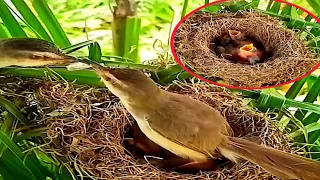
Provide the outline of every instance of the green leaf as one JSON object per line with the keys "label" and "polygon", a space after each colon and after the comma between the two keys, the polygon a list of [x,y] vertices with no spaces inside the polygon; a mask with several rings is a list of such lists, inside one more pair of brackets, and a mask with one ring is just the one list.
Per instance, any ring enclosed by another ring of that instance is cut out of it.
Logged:
{"label": "green leaf", "polygon": [[0,97],[0,106],[1,106],[7,110],[7,111],[11,113],[17,118],[25,124],[28,124],[28,121],[23,115],[17,108],[13,103],[1,96]]}
{"label": "green leaf", "polygon": [[82,48],[90,45],[94,43],[96,41],[92,40],[87,40],[89,41],[85,41],[77,44],[72,45],[62,49],[64,53],[68,54],[76,51]]}
{"label": "green leaf", "polygon": [[[45,179],[46,175],[41,172],[39,168],[33,163],[29,157],[25,155],[22,151],[14,142],[10,140],[10,138],[5,135],[1,130],[0,132],[0,141],[8,148],[7,151],[9,150],[13,153],[13,157],[15,157],[16,158],[18,162],[22,163],[29,173],[33,176],[38,178],[39,179]],[[6,157],[3,153],[3,156],[0,158],[4,158]]]}
{"label": "green leaf", "polygon": [[275,12],[265,11],[257,9],[257,11],[262,13],[267,14],[274,17],[278,18],[283,21],[289,22],[290,21],[298,23],[301,23],[305,25],[303,26],[308,26],[319,29],[320,28],[320,24],[313,22],[309,22],[302,19],[303,20],[299,19],[295,19],[290,16],[281,14],[273,13]]}
{"label": "green leaf", "polygon": [[52,42],[52,40],[51,38],[43,27],[39,21],[27,5],[24,1],[18,0],[11,0],[11,1],[15,6],[22,16],[26,22],[28,26],[30,26],[33,31],[37,33],[36,34],[40,36],[40,38],[48,41]]}
{"label": "green leaf", "polygon": [[27,37],[26,33],[24,32],[22,28],[19,24],[18,22],[11,13],[7,5],[4,0],[0,0],[0,16],[5,26],[6,26],[12,37]]}
{"label": "green leaf", "polygon": [[65,33],[62,28],[60,24],[55,17],[53,13],[46,2],[44,1],[46,0],[33,0],[32,3],[43,24],[45,24],[46,27],[50,33],[53,39],[54,43],[60,47],[60,48],[64,48],[70,46],[71,44]]}
{"label": "green leaf", "polygon": [[291,8],[294,8],[292,6],[288,5],[287,4],[283,10],[282,10],[281,14],[286,15],[290,15],[291,13]]}
{"label": "green leaf", "polygon": [[[11,114],[12,113],[7,112],[8,113],[3,113],[4,119],[2,124],[0,128],[1,131],[7,136],[11,138],[13,133],[13,127],[12,129],[15,117]],[[0,141],[0,157],[2,156],[3,152],[7,149],[5,145]]]}
{"label": "green leaf", "polygon": [[96,42],[95,42],[89,46],[89,59],[96,61],[99,61],[101,59],[102,55],[101,49],[99,44]]}
{"label": "green leaf", "polygon": [[222,9],[221,5],[217,4],[213,5],[211,5],[206,7],[200,10],[204,12],[215,13]]}
{"label": "green leaf", "polygon": [[1,23],[0,24],[0,38],[7,38],[11,37],[11,36],[7,28]]}
{"label": "green leaf", "polygon": [[[304,102],[310,102],[310,103],[314,102],[319,95],[320,93],[320,85],[319,87],[320,81],[320,77],[318,77],[318,78],[314,84],[311,88],[310,90],[303,101]],[[295,117],[301,120],[305,117],[305,113],[306,115],[307,111],[298,111],[295,113]]]}
{"label": "green leaf", "polygon": [[[287,26],[290,28],[301,29],[306,26],[305,25],[304,22],[303,24],[304,19],[302,19],[298,13],[298,10],[295,8],[291,8],[291,13],[290,13],[292,18],[287,24]],[[301,21],[296,21],[297,19]]]}
{"label": "green leaf", "polygon": [[237,11],[248,9],[253,7],[252,4],[251,4],[244,0],[240,1],[239,1],[235,3],[233,2],[227,3],[226,9],[232,12],[239,12]]}
{"label": "green leaf", "polygon": [[17,161],[17,159],[13,154],[11,151],[5,151],[3,156],[1,157],[0,158],[0,174],[3,176],[4,180],[28,180],[36,180],[36,178],[30,173],[29,173],[27,168],[21,161]]}
{"label": "green leaf", "polygon": [[271,8],[268,10],[274,13],[277,13],[278,14],[280,10],[281,4],[282,3],[277,2],[273,2],[273,4]]}
{"label": "green leaf", "polygon": [[181,10],[181,19],[183,19],[183,18],[186,14],[187,9],[188,5],[188,0],[184,0],[182,12]]}
{"label": "green leaf", "polygon": [[306,77],[302,79],[298,81],[297,81],[290,87],[285,96],[286,98],[293,99],[296,97],[301,90],[305,83],[308,79],[310,77]]}
{"label": "green leaf", "polygon": [[271,7],[273,2],[275,1],[273,0],[269,0],[266,10],[269,11]]}
{"label": "green leaf", "polygon": [[[307,130],[307,133],[313,132],[319,130],[320,130],[320,123],[315,122],[315,123],[310,124],[306,126],[305,125],[305,129]],[[294,132],[289,134],[290,139],[291,138],[294,138],[298,136],[303,134],[303,131],[300,129]]]}
{"label": "green leaf", "polygon": [[320,1],[316,0],[306,0],[309,4],[315,11],[316,13],[317,11],[317,13],[320,17]]}
{"label": "green leaf", "polygon": [[138,63],[140,62],[139,57],[139,39],[141,24],[141,19],[136,17],[127,17],[126,24],[125,38],[124,57],[131,59],[133,63]]}
{"label": "green leaf", "polygon": [[22,134],[17,134],[14,139],[13,141],[16,143],[17,143],[28,138],[30,138],[40,136],[46,136],[48,128],[46,127],[40,127],[38,128],[33,128],[29,130],[26,132],[20,133]]}

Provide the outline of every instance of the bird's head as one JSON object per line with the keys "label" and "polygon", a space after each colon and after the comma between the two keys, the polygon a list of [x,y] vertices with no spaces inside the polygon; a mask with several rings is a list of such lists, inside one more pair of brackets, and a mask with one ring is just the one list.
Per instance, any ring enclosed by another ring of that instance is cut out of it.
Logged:
{"label": "bird's head", "polygon": [[243,35],[240,31],[234,30],[229,30],[228,33],[229,31],[229,35],[232,40],[242,40],[243,36]]}
{"label": "bird's head", "polygon": [[251,44],[243,45],[245,46],[240,47],[238,54],[241,58],[247,59],[250,64],[252,64],[260,60],[261,59],[257,56],[256,51],[257,53],[257,48],[253,46],[252,42]]}
{"label": "bird's head", "polygon": [[65,54],[56,46],[52,43],[44,40],[32,38],[11,38],[7,39],[0,39],[0,59],[7,62],[9,66],[11,65],[27,67],[34,66],[42,66],[49,65],[64,64],[68,63],[75,62],[76,58],[69,56]]}
{"label": "bird's head", "polygon": [[121,99],[140,98],[146,97],[144,96],[152,95],[156,94],[159,90],[158,86],[148,77],[141,71],[133,69],[107,68],[102,66],[96,65],[92,65],[93,68],[101,78],[106,87],[114,94]]}
{"label": "bird's head", "polygon": [[244,58],[246,59],[254,54],[255,51],[256,53],[257,49],[253,46],[252,42],[251,44],[248,44],[243,46],[239,48],[239,53],[238,53],[240,57]]}

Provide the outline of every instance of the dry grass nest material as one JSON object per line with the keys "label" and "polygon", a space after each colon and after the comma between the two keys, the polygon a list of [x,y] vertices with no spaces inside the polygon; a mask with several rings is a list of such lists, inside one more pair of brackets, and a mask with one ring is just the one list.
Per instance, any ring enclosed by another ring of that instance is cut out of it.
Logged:
{"label": "dry grass nest material", "polygon": [[[197,174],[180,174],[176,172],[166,172],[146,163],[138,163],[128,152],[123,146],[124,136],[130,127],[134,122],[134,120],[115,96],[105,89],[101,90],[85,87],[73,87],[65,84],[53,83],[45,83],[39,87],[36,93],[42,106],[45,114],[42,120],[46,123],[49,128],[48,135],[54,143],[55,150],[53,153],[67,158],[75,169],[80,170],[85,177],[91,176],[97,179],[219,179],[223,180],[228,179],[244,179],[248,180],[255,179],[270,179],[275,178],[267,172],[253,164],[249,163],[245,161],[238,164],[231,164],[231,168],[222,168],[216,171],[206,172],[201,172]],[[269,118],[243,105],[243,100],[233,93],[228,90],[199,82],[189,83],[176,82],[165,89],[183,94],[188,94],[194,98],[204,102],[219,110],[227,119],[234,131],[236,136],[257,140],[261,143],[286,151],[291,151],[285,137],[278,131],[273,126]]]}
{"label": "dry grass nest material", "polygon": [[[303,75],[311,70],[320,62],[312,52],[307,48],[305,44],[294,31],[284,28],[280,21],[269,16],[254,12],[246,12],[213,14],[201,12],[194,14],[185,20],[178,29],[174,39],[174,48],[179,59],[189,68],[195,72],[207,78],[216,77],[225,80],[228,84],[236,86],[259,87],[264,86],[275,85],[287,82]],[[269,61],[259,64],[250,65],[235,63],[225,59],[220,55],[215,54],[210,47],[215,46],[212,42],[214,38],[219,36],[224,32],[231,29],[237,30],[243,32],[250,38],[261,42],[267,51],[272,52],[273,56]]]}

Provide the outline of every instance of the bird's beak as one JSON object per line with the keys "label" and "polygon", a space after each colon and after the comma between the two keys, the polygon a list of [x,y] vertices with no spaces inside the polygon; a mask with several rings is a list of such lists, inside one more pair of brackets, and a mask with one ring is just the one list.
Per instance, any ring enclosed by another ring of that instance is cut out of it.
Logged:
{"label": "bird's beak", "polygon": [[229,32],[229,36],[230,36],[232,40],[240,40],[242,37],[242,33],[240,31],[232,30],[227,31]]}
{"label": "bird's beak", "polygon": [[253,54],[254,51],[255,53],[256,49],[253,45],[252,43],[250,44],[245,45],[241,47],[240,48],[239,55],[244,58],[247,58],[248,56],[252,56]]}
{"label": "bird's beak", "polygon": [[239,48],[241,49],[239,50],[246,51],[254,52],[256,49],[253,45],[253,43],[251,43],[246,45],[245,45]]}
{"label": "bird's beak", "polygon": [[109,80],[110,79],[110,75],[111,75],[107,68],[100,65],[95,64],[91,64],[92,67],[96,72],[99,76],[105,80]]}

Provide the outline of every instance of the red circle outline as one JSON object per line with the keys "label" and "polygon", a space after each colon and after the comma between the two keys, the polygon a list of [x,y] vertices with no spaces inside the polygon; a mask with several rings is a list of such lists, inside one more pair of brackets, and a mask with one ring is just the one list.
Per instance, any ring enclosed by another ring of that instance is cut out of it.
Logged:
{"label": "red circle outline", "polygon": [[[209,80],[193,72],[185,66],[183,64],[179,59],[174,49],[174,37],[177,31],[180,26],[186,19],[199,10],[211,5],[217,4],[222,2],[226,2],[229,0],[217,0],[215,1],[210,3],[199,7],[195,9],[182,18],[175,27],[171,35],[170,42],[170,48],[176,62],[187,72],[193,76],[205,82],[216,85],[228,88],[236,89],[251,90],[257,90],[269,88],[273,88],[281,86],[295,82],[304,78],[310,75],[311,74],[320,67],[320,63],[319,63],[311,70],[307,73],[299,77],[284,83],[276,85],[270,86],[255,87],[251,87],[235,86],[217,83]],[[320,19],[318,18],[313,14],[304,8],[292,3],[284,1],[285,0],[275,0],[275,1],[280,3],[284,3],[297,8],[305,12],[313,18],[320,24]]]}

